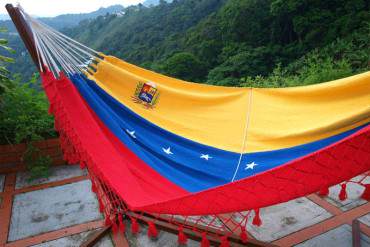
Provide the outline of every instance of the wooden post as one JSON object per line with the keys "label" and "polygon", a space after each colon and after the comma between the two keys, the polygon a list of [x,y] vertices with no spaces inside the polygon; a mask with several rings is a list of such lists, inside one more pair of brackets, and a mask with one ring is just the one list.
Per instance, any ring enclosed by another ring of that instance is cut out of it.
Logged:
{"label": "wooden post", "polygon": [[352,223],[352,246],[355,247],[361,247],[361,236],[360,223],[358,219],[354,219]]}
{"label": "wooden post", "polygon": [[41,69],[40,68],[41,61],[39,61],[36,49],[35,43],[33,38],[33,34],[20,11],[19,8],[15,7],[14,8],[12,4],[6,4],[6,8],[16,28],[26,47],[28,51],[31,56],[33,61],[37,67],[37,69]]}

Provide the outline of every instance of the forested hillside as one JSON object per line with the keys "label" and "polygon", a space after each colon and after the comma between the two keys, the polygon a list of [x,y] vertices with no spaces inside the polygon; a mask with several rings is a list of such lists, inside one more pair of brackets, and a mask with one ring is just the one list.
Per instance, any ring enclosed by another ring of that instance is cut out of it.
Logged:
{"label": "forested hillside", "polygon": [[136,64],[183,79],[222,85],[285,86],[318,82],[343,77],[369,69],[370,39],[370,19],[369,2],[365,0],[333,0],[327,1],[305,0],[177,0],[170,4],[163,1],[158,6],[147,8],[141,5],[129,8],[124,16],[111,15],[83,23],[69,32],[75,38],[105,53],[114,55]]}
{"label": "forested hillside", "polygon": [[312,0],[174,0],[171,4],[163,0],[157,6],[148,7],[142,4],[129,7],[119,14],[111,14],[83,21],[78,26],[64,31],[69,35],[99,51],[116,56],[138,65],[182,79],[219,85],[238,86],[267,86],[278,87],[316,83],[347,76],[370,69],[370,13],[368,0],[330,0],[326,1]]}

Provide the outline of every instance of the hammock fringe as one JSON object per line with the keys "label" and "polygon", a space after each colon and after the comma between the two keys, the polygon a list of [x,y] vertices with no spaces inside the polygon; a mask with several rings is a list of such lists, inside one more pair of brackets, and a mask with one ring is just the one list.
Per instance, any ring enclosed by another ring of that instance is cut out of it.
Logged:
{"label": "hammock fringe", "polygon": [[186,245],[187,243],[188,238],[187,237],[185,234],[182,226],[179,227],[178,238],[178,243],[181,245]]}
{"label": "hammock fringe", "polygon": [[363,185],[365,189],[362,194],[361,197],[361,198],[365,200],[370,201],[370,184],[366,184],[364,185]]}
{"label": "hammock fringe", "polygon": [[136,219],[137,218],[131,217],[130,216],[131,222],[131,231],[133,235],[135,235],[139,233],[140,231],[140,227]]}
{"label": "hammock fringe", "polygon": [[348,184],[345,183],[341,184],[341,189],[339,194],[339,198],[342,202],[343,201],[347,199],[347,190],[346,192],[347,185]]}
{"label": "hammock fringe", "polygon": [[329,194],[329,189],[330,188],[326,187],[322,189],[317,193],[321,196],[324,197],[324,196],[328,196]]}
{"label": "hammock fringe", "polygon": [[149,221],[148,224],[148,230],[147,234],[149,238],[157,238],[158,236],[158,231],[153,221]]}

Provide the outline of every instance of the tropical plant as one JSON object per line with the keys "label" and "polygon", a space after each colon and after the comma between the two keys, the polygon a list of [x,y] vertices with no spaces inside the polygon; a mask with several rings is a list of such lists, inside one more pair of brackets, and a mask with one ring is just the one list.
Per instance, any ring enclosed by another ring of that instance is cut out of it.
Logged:
{"label": "tropical plant", "polygon": [[32,79],[27,83],[21,82],[19,75],[9,82],[9,89],[3,95],[2,100],[2,104],[0,108],[0,143],[13,143],[30,142],[44,139],[55,135],[53,128],[53,117],[47,114],[48,108],[48,104],[44,93],[39,88],[38,76],[34,75]]}
{"label": "tropical plant", "polygon": [[[0,55],[0,95],[5,92],[6,89],[9,85],[10,80],[9,79],[9,72],[6,67],[5,68],[6,63],[11,63],[15,61],[13,59],[3,55]],[[2,50],[10,53],[14,53],[14,50],[9,47],[8,46],[8,42],[6,39],[0,38],[0,47]],[[0,33],[5,33],[7,30],[3,28],[0,28]]]}

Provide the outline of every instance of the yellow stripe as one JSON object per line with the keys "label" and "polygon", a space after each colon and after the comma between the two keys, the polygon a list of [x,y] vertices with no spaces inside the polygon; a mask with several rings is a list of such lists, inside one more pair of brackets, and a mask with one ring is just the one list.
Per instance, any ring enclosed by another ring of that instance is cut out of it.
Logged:
{"label": "yellow stripe", "polygon": [[365,124],[370,122],[370,71],[363,74],[326,83],[309,86],[298,87],[279,89],[253,89],[254,93],[251,117],[251,127],[248,138],[250,142],[250,150],[257,151],[290,147],[326,138],[343,132]]}
{"label": "yellow stripe", "polygon": [[[370,118],[370,72],[347,78],[327,83],[310,86],[279,89],[259,89],[220,87],[186,82],[158,74],[138,67],[108,55],[104,60],[99,63],[97,71],[90,79],[96,81],[98,85],[119,101],[136,113],[153,123],[171,132],[200,143],[226,150],[237,152],[241,151],[249,106],[251,100],[247,143],[244,151],[252,152],[272,150],[290,147],[326,138],[369,122]],[[159,100],[154,109],[148,109],[132,101],[138,82],[155,82],[160,93]],[[250,101],[249,94],[252,90],[252,97]]]}

